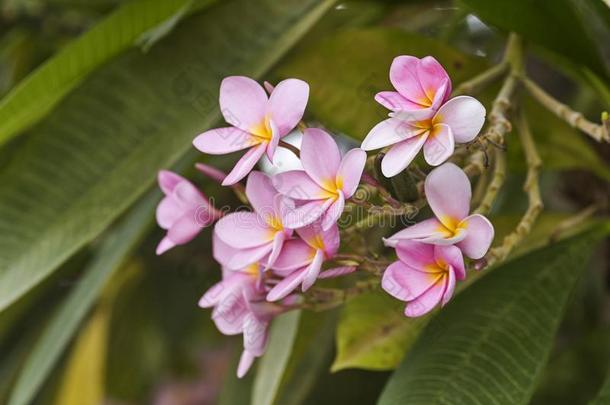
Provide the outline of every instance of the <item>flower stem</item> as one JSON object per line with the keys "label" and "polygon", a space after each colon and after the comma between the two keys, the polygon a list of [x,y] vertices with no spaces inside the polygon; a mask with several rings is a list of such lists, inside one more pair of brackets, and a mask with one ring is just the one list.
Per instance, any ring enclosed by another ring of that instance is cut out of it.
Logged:
{"label": "flower stem", "polygon": [[280,140],[278,145],[281,147],[282,147],[289,150],[297,156],[297,158],[300,158],[300,151],[297,147],[282,140]]}
{"label": "flower stem", "polygon": [[494,171],[490,182],[484,194],[481,202],[475,212],[484,215],[488,214],[492,206],[496,199],[497,195],[503,184],[506,176],[506,160],[505,151],[498,149],[494,149]]}
{"label": "flower stem", "polygon": [[501,246],[491,249],[487,257],[487,264],[491,265],[498,261],[504,260],[510,253],[530,232],[539,215],[543,208],[543,204],[539,186],[539,174],[542,163],[537,150],[526,117],[521,110],[517,117],[516,123],[519,137],[522,144],[526,159],[528,169],[526,179],[523,188],[528,196],[528,207],[514,231],[505,237]]}
{"label": "flower stem", "polygon": [[553,113],[559,118],[563,120],[573,127],[582,131],[598,142],[610,142],[610,132],[607,123],[608,119],[607,114],[602,115],[602,125],[598,125],[588,120],[579,112],[572,109],[551,96],[532,80],[524,77],[522,83],[532,97],[540,103],[544,107]]}
{"label": "flower stem", "polygon": [[509,64],[507,60],[503,60],[502,62],[488,69],[467,81],[460,84],[453,93],[453,96],[478,93],[503,76],[509,70]]}
{"label": "flower stem", "polygon": [[507,45],[503,61],[509,64],[510,71],[492,105],[492,109],[488,118],[490,124],[485,134],[481,136],[479,142],[485,150],[488,143],[498,146],[494,151],[494,172],[492,178],[484,195],[482,202],[475,212],[484,214],[489,212],[497,196],[498,192],[503,185],[506,174],[506,162],[505,151],[501,148],[504,144],[504,136],[512,129],[511,124],[507,117],[509,110],[511,109],[513,100],[518,83],[518,77],[522,74],[524,67],[523,62],[523,45],[521,39],[515,34],[511,32]]}

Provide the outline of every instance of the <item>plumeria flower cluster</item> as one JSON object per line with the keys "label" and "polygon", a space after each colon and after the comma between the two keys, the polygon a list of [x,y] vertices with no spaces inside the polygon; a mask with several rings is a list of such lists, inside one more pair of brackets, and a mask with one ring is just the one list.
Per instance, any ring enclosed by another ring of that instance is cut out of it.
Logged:
{"label": "plumeria flower cluster", "polygon": [[[383,272],[381,287],[390,294],[408,303],[405,314],[412,317],[422,315],[450,300],[457,281],[466,278],[464,258],[479,259],[485,255],[493,239],[493,226],[484,216],[470,213],[471,185],[463,171],[451,162],[440,165],[452,155],[455,142],[469,142],[479,133],[485,114],[482,104],[470,97],[449,98],[452,83],[441,65],[432,57],[399,56],[392,65],[389,77],[397,92],[380,92],[375,99],[391,110],[390,118],[374,127],[359,148],[352,149],[343,155],[333,137],[323,129],[300,126],[308,99],[309,85],[299,79],[288,79],[266,89],[250,78],[235,76],[225,78],[220,87],[220,109],[229,126],[207,131],[197,136],[192,143],[198,150],[210,154],[224,154],[248,149],[228,175],[210,166],[198,163],[196,168],[209,177],[244,194],[251,208],[226,214],[214,208],[210,200],[189,181],[174,173],[163,171],[159,174],[159,184],[165,195],[157,210],[158,224],[168,232],[157,248],[158,254],[190,241],[205,227],[214,224],[212,254],[222,269],[222,279],[205,293],[198,305],[212,309],[212,318],[223,335],[243,334],[244,348],[238,368],[238,376],[244,376],[256,358],[264,353],[268,338],[268,327],[273,318],[304,303],[304,295],[318,280],[352,274],[361,263],[338,260],[342,233],[350,230],[337,224],[348,203],[358,204],[353,198],[360,183],[367,161],[366,151],[392,146],[382,161],[382,171],[388,177],[402,173],[422,147],[427,162],[436,167],[425,180],[425,196],[436,218],[426,219],[383,240],[388,247],[395,248],[398,259]],[[298,128],[302,131],[301,147],[297,152],[302,168],[271,175],[253,169],[264,154],[272,163],[277,147],[287,147],[281,139]],[[245,190],[240,182],[245,179]]]}

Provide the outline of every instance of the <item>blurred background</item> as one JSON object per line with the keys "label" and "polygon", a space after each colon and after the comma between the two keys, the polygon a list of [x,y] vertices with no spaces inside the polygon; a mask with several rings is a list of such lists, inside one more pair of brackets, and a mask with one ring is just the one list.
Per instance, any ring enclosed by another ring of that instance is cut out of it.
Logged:
{"label": "blurred background", "polygon": [[[1,263],[16,270],[0,279],[5,296],[0,314],[0,403],[6,403],[17,388],[35,404],[248,404],[255,372],[238,381],[234,374],[242,338],[221,336],[210,319],[210,312],[196,306],[201,294],[220,278],[219,266],[212,260],[210,229],[204,230],[194,241],[157,258],[153,251],[164,233],[154,225],[153,210],[161,195],[150,186],[159,167],[179,169],[222,205],[239,205],[232,193],[208,181],[191,169],[195,160],[229,169],[235,158],[205,158],[190,148],[190,138],[217,124],[216,102],[220,77],[245,71],[274,83],[289,76],[308,81],[312,90],[306,121],[323,125],[354,145],[387,113],[372,100],[376,92],[390,88],[387,76],[392,57],[402,54],[433,55],[448,69],[455,85],[500,61],[507,36],[503,23],[492,25],[466,1],[339,1],[319,10],[310,2],[271,6],[253,1],[237,5],[192,1],[156,6],[154,1],[101,0],[5,0],[0,3],[0,140],[0,229],[6,234],[0,245]],[[533,404],[581,404],[594,396],[610,365],[610,245],[607,240],[595,255],[570,304]],[[542,181],[546,210],[521,252],[542,244],[559,222],[592,206],[598,216],[608,215],[610,145],[596,143],[527,99],[525,107],[544,163]],[[324,313],[303,313],[299,360],[294,360],[276,404],[373,404],[391,373],[392,362],[367,370],[348,364],[329,371],[338,354],[334,331],[345,313],[341,307]],[[573,2],[600,54],[589,61],[574,26],[561,27],[566,38],[552,38],[548,48],[535,41],[528,49],[527,72],[550,93],[596,122],[610,101],[609,81],[600,72],[609,66],[608,7],[601,1]],[[492,214],[500,236],[512,230],[528,202],[521,190],[526,168],[519,144],[508,139],[509,177]],[[72,52],[36,82],[29,75],[67,50]],[[11,297],[10,281],[23,276],[36,281]],[[287,153],[266,170],[283,170],[295,164]],[[534,16],[541,25],[552,25],[564,17],[560,13]],[[499,85],[477,96],[489,107]],[[252,65],[252,53],[261,52],[262,63]],[[39,382],[34,388],[18,379]],[[44,333],[48,347],[38,346]],[[88,34],[86,43],[73,44]],[[532,16],[520,16],[529,25]],[[242,33],[231,30],[241,23]]]}

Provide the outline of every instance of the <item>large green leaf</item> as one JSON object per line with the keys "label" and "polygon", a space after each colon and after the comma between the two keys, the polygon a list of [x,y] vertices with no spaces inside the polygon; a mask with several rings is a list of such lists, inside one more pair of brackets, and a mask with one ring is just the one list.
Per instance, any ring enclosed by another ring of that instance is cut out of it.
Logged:
{"label": "large green leaf", "polygon": [[149,46],[153,40],[159,37],[159,29],[173,27],[171,23],[185,14],[187,9],[203,7],[215,0],[133,0],[120,7],[83,35],[60,51],[57,55],[42,65],[25,79],[0,101],[0,145],[32,125],[47,113],[67,94],[86,78],[89,73],[124,50],[141,42]]}
{"label": "large green leaf", "polygon": [[403,313],[405,303],[394,299],[382,291],[365,294],[350,301],[343,308],[336,335],[337,355],[332,367],[332,371],[337,371],[347,368],[363,368],[373,370],[387,370],[394,369],[400,362],[429,318],[425,317],[413,319],[406,318]]}
{"label": "large green leaf", "polygon": [[608,71],[599,53],[594,39],[590,34],[587,26],[589,22],[582,18],[572,0],[498,0],[494,1],[482,0],[461,0],[467,5],[484,21],[507,31],[517,32],[527,40],[557,53],[569,59],[574,65],[591,68],[599,74],[608,77]]}
{"label": "large green leaf", "polygon": [[254,382],[252,397],[252,405],[271,405],[274,401],[282,379],[290,358],[296,338],[299,325],[300,311],[292,311],[278,317],[273,322],[269,334],[269,344],[265,354],[259,361]]}
{"label": "large green leaf", "polygon": [[16,382],[9,401],[9,405],[28,404],[35,395],[51,371],[99,295],[103,287],[143,236],[147,229],[146,224],[151,223],[151,216],[159,193],[154,193],[135,207],[133,212],[109,235],[99,249],[91,263],[85,270],[82,278],[74,289],[58,309],[33,347],[22,369]]}
{"label": "large green leaf", "polygon": [[379,91],[392,89],[388,76],[391,62],[396,55],[409,54],[419,56],[434,55],[448,70],[454,83],[458,83],[474,75],[485,67],[485,60],[467,56],[438,41],[415,34],[401,31],[397,29],[376,28],[368,29],[349,30],[311,44],[302,50],[286,63],[279,67],[278,74],[285,77],[298,77],[309,82],[311,87],[309,108],[320,121],[331,128],[344,132],[357,139],[362,139],[375,124],[387,117],[387,110],[374,101],[373,97]]}
{"label": "large green leaf", "polygon": [[20,158],[11,160],[0,174],[0,252],[0,310],[4,309],[45,277],[77,250],[98,235],[152,183],[158,170],[170,166],[190,148],[193,136],[208,128],[219,118],[216,97],[220,80],[228,74],[243,74],[257,77],[270,68],[333,3],[329,0],[250,1],[234,0],[217,4],[202,14],[189,18],[147,54],[131,51],[96,72],[60,104],[53,113],[35,127],[24,142],[12,152]]}
{"label": "large green leaf", "polygon": [[388,383],[379,401],[380,405],[445,403],[450,404],[524,404],[529,401],[552,346],[554,336],[560,322],[570,294],[586,264],[595,243],[607,233],[608,225],[531,253],[497,268],[458,297],[431,321]]}

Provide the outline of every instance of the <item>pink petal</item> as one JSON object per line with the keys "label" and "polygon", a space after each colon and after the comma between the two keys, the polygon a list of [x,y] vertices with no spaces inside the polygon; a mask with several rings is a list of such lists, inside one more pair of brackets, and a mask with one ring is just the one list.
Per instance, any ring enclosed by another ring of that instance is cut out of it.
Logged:
{"label": "pink petal", "polygon": [[446,99],[449,97],[450,93],[451,92],[447,93],[447,89],[451,90],[451,85],[449,80],[440,85],[436,92],[436,93],[433,99],[432,104],[430,108],[435,112],[436,112]]}
{"label": "pink petal", "polygon": [[447,73],[440,63],[436,59],[431,56],[426,56],[420,60],[420,62],[417,66],[417,73],[419,81],[423,89],[429,100],[433,100],[439,91],[443,98],[451,93],[451,84],[450,79]]}
{"label": "pink petal", "polygon": [[470,209],[471,187],[468,177],[459,167],[452,163],[446,163],[431,171],[426,178],[424,187],[426,198],[430,207],[438,219],[446,226],[450,229],[454,229],[460,221],[468,215]]}
{"label": "pink petal", "polygon": [[280,275],[288,271],[290,272],[300,268],[306,267],[310,264],[315,253],[315,249],[310,246],[302,240],[298,239],[293,239],[285,242],[280,254],[272,267],[274,271],[277,271]]}
{"label": "pink petal", "polygon": [[269,100],[268,107],[268,113],[278,127],[280,137],[283,137],[296,127],[299,122],[302,118],[306,107],[309,95],[309,85],[304,81],[297,79],[288,79],[282,81],[275,86]]}
{"label": "pink petal", "polygon": [[392,63],[390,70],[390,80],[392,84],[400,94],[412,102],[425,106],[429,106],[431,101],[423,90],[420,84],[420,80],[418,76],[418,66],[420,63],[420,59],[412,56],[403,55],[395,58]]}
{"label": "pink petal", "polygon": [[274,214],[273,206],[275,196],[278,194],[272,183],[271,177],[259,171],[252,171],[248,177],[246,185],[246,195],[255,212],[263,217]]}
{"label": "pink petal", "polygon": [[456,275],[453,268],[451,267],[450,267],[448,272],[446,286],[445,291],[443,294],[441,302],[441,306],[443,306],[447,304],[452,297],[453,295],[456,283]]}
{"label": "pink petal", "polygon": [[[309,176],[323,188],[329,189],[329,184],[334,187],[335,178],[341,162],[341,157],[339,149],[332,137],[323,130],[316,128],[309,128],[304,131],[304,135],[302,141],[300,155],[303,167]],[[331,188],[330,191],[335,191]]]}
{"label": "pink petal", "polygon": [[461,250],[457,247],[452,245],[447,246],[443,246],[435,245],[434,248],[434,255],[437,262],[445,263],[451,266],[453,271],[455,271],[457,279],[461,280],[466,277],[466,272],[463,257]]}
{"label": "pink petal", "polygon": [[236,164],[232,171],[227,176],[221,184],[225,186],[235,184],[247,176],[265,152],[268,143],[265,142],[253,147],[245,153],[242,157]]}
{"label": "pink petal", "polygon": [[398,257],[402,262],[419,271],[430,272],[429,266],[435,264],[434,245],[424,243],[410,240],[401,240],[396,246],[396,252]]}
{"label": "pink petal", "polygon": [[305,271],[305,276],[303,280],[302,287],[303,292],[307,291],[315,282],[320,272],[322,265],[324,261],[324,252],[321,250],[317,250],[312,262]]}
{"label": "pink petal", "polygon": [[466,96],[458,96],[448,101],[441,106],[433,119],[433,123],[443,123],[450,126],[454,136],[456,143],[464,143],[472,141],[478,134],[483,126],[485,119],[486,111],[484,107],[479,101],[472,97]]}
{"label": "pink petal", "polygon": [[350,198],[356,190],[359,184],[366,163],[367,155],[362,149],[356,148],[351,150],[344,156],[337,173],[336,184],[341,185],[341,190],[343,191],[345,198]]}
{"label": "pink petal", "polygon": [[421,109],[422,107],[421,105],[408,100],[399,93],[394,91],[384,91],[376,94],[374,98],[379,103],[388,109],[394,111],[406,110]]}
{"label": "pink petal", "polygon": [[333,278],[350,274],[357,270],[357,266],[342,266],[338,267],[332,268],[322,272],[319,274],[318,279],[326,279]]}
{"label": "pink petal", "polygon": [[419,123],[423,121],[431,119],[436,113],[436,109],[432,106],[430,107],[423,107],[419,109],[405,110],[400,110],[389,113],[389,117],[395,118],[408,123],[415,124]]}
{"label": "pink petal", "polygon": [[186,180],[177,174],[170,171],[165,170],[161,170],[158,174],[158,182],[161,189],[165,195],[171,194],[175,186],[182,182]]}
{"label": "pink petal", "polygon": [[447,284],[446,277],[443,277],[432,286],[424,293],[416,298],[415,300],[408,302],[407,306],[405,310],[405,315],[409,317],[416,317],[424,315],[433,309],[441,301],[446,290]]}
{"label": "pink petal", "polygon": [[437,283],[442,276],[442,273],[429,273],[415,270],[401,261],[398,261],[391,264],[385,271],[382,278],[382,287],[387,293],[400,300],[404,301],[408,301],[416,299]]}
{"label": "pink petal", "polygon": [[275,236],[275,230],[269,227],[262,217],[254,213],[241,211],[228,214],[219,220],[216,225],[214,231],[217,236],[224,242],[233,248],[242,249],[250,248],[260,246],[271,242]]}
{"label": "pink petal", "polygon": [[456,245],[461,249],[464,254],[472,259],[480,259],[486,254],[494,238],[494,228],[490,221],[485,217],[478,214],[474,214],[464,219],[460,225],[465,226],[466,232],[466,237]]}
{"label": "pink petal", "polygon": [[225,335],[234,335],[242,332],[243,322],[248,312],[247,304],[243,296],[240,284],[230,285],[230,282],[224,282],[227,289],[215,307],[212,313],[212,318],[218,329]]}
{"label": "pink petal", "polygon": [[203,206],[206,207],[208,206],[208,202],[204,195],[191,183],[185,180],[175,186],[171,196],[173,197],[174,201],[178,204],[184,209],[190,209]]}
{"label": "pink petal", "polygon": [[279,143],[281,136],[277,127],[273,120],[269,120],[269,125],[271,133],[271,138],[267,146],[266,153],[268,158],[271,163],[273,163],[273,159],[275,151]]}
{"label": "pink petal", "polygon": [[184,215],[170,227],[168,231],[167,236],[170,240],[176,244],[184,244],[192,240],[201,230],[203,228],[202,225],[197,222],[193,211]]}
{"label": "pink petal", "polygon": [[266,298],[268,301],[272,302],[277,301],[287,296],[299,286],[302,282],[305,276],[305,272],[307,268],[302,268],[293,272],[289,275],[283,279],[275,286],[270,290]]}
{"label": "pink petal", "polygon": [[412,125],[407,122],[396,118],[391,118],[383,121],[378,124],[371,130],[363,141],[361,147],[363,150],[368,151],[382,148],[422,134],[426,130]]}
{"label": "pink petal", "polygon": [[255,356],[262,356],[266,348],[268,335],[267,331],[268,325],[268,321],[262,321],[251,313],[245,316],[243,328],[244,347],[248,352]]}
{"label": "pink petal", "polygon": [[218,237],[217,233],[214,231],[212,238],[212,251],[214,259],[222,265],[230,270],[240,270],[252,264],[257,262],[267,255],[271,249],[271,242],[257,247],[245,249],[237,249],[228,245]]}
{"label": "pink petal", "polygon": [[193,145],[201,152],[215,155],[226,154],[248,148],[261,143],[263,139],[259,137],[254,136],[247,132],[235,127],[225,127],[207,131],[197,136],[193,141]]}
{"label": "pink petal", "polygon": [[345,204],[345,199],[342,192],[339,191],[338,197],[326,211],[322,217],[322,224],[321,222],[322,229],[326,231],[336,224],[340,217],[343,212]]}
{"label": "pink petal", "polygon": [[283,223],[286,228],[297,229],[310,224],[319,219],[329,208],[334,203],[334,199],[329,199],[322,200],[314,200],[298,207],[297,207],[290,212],[283,218]]}
{"label": "pink petal", "polygon": [[283,231],[288,237],[292,236],[293,229],[285,225],[285,219],[292,214],[295,208],[295,202],[290,198],[286,196],[282,195],[278,193],[275,197],[273,206],[275,215],[275,219],[280,221],[282,227],[284,228]]}
{"label": "pink petal", "polygon": [[271,268],[274,264],[281,252],[284,243],[286,239],[286,234],[283,232],[276,232],[274,237],[272,246],[271,251],[267,260],[267,264],[265,269]]}
{"label": "pink petal", "polygon": [[170,249],[176,246],[177,245],[173,242],[166,236],[161,240],[156,249],[156,255],[160,255],[164,253]]}
{"label": "pink petal", "polygon": [[335,224],[325,231],[322,228],[321,220],[314,223],[296,230],[297,234],[310,246],[315,249],[322,249],[326,252],[327,258],[335,254],[339,247],[340,241],[340,233],[337,225]]}
{"label": "pink petal", "polygon": [[222,262],[220,263],[231,269],[235,270],[242,269],[256,262],[266,262],[265,258],[272,249],[272,244],[268,243],[257,247],[245,249],[235,249],[232,255]]}
{"label": "pink petal", "polygon": [[247,77],[241,76],[231,76],[224,79],[221,84],[219,101],[221,110],[226,122],[247,132],[251,132],[251,129],[258,126],[264,122],[268,98],[263,88],[255,81]]}
{"label": "pink petal", "polygon": [[444,124],[435,124],[423,147],[425,161],[432,166],[438,166],[452,156],[454,149],[454,139],[450,127]]}
{"label": "pink petal", "polygon": [[444,238],[442,231],[444,227],[436,218],[430,218],[410,226],[398,232],[386,239],[384,239],[385,246],[396,247],[401,240],[417,240],[419,241],[432,238]]}
{"label": "pink petal", "polygon": [[226,293],[228,287],[225,283],[225,279],[215,284],[209,289],[206,291],[197,304],[202,308],[209,308],[215,306],[222,298]]}
{"label": "pink petal", "polygon": [[177,221],[184,213],[183,209],[170,197],[164,197],[161,201],[157,207],[156,212],[156,218],[157,222],[161,228],[165,229],[169,229],[173,223]]}
{"label": "pink petal", "polygon": [[237,371],[237,377],[239,378],[243,378],[251,367],[254,361],[255,357],[250,353],[246,350],[244,350],[241,355]]}
{"label": "pink petal", "polygon": [[320,187],[314,180],[312,180],[306,172],[302,170],[292,170],[274,175],[272,179],[273,186],[281,193],[291,198],[299,200],[307,200],[327,198],[328,192]]}
{"label": "pink petal", "polygon": [[424,134],[410,138],[395,145],[387,152],[382,161],[382,173],[387,177],[392,177],[403,171],[410,164],[422,147],[428,137],[428,133],[426,131]]}

